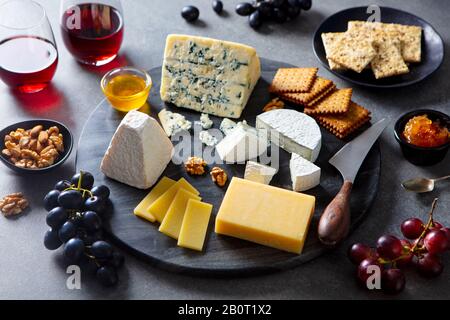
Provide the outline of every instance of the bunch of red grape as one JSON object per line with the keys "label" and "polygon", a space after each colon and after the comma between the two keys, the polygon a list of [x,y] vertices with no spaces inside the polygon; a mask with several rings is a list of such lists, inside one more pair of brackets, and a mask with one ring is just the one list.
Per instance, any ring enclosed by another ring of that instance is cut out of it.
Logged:
{"label": "bunch of red grape", "polygon": [[441,261],[440,255],[450,250],[450,228],[445,227],[440,223],[433,220],[433,213],[438,199],[434,199],[427,223],[423,223],[419,218],[411,218],[404,221],[401,226],[401,232],[406,239],[400,239],[392,235],[385,235],[379,238],[375,249],[361,243],[357,243],[351,246],[348,253],[350,260],[356,265],[358,265],[357,274],[358,279],[362,285],[367,287],[367,281],[374,273],[368,268],[376,266],[380,268],[381,274],[381,288],[384,292],[393,294],[401,292],[405,286],[405,277],[402,270],[411,266],[415,266],[420,275],[430,278],[439,276],[443,270],[443,265]]}
{"label": "bunch of red grape", "polygon": [[50,228],[46,233],[44,239],[44,246],[50,250],[55,250],[63,246],[64,259],[69,263],[80,265],[89,265],[94,267],[97,279],[105,286],[111,286],[117,283],[118,279],[116,270],[122,266],[124,261],[123,255],[116,251],[111,244],[103,240],[102,223],[102,218],[106,211],[110,193],[109,188],[103,185],[94,186],[94,177],[88,172],[82,172],[74,175],[70,181],[65,180],[59,181],[51,191],[44,197],[44,205],[48,213],[46,220],[47,224]]}

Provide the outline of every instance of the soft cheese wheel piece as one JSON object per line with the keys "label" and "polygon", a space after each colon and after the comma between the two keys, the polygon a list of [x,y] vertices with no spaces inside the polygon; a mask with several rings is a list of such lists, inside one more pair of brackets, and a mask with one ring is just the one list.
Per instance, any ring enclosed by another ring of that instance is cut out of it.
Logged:
{"label": "soft cheese wheel piece", "polygon": [[148,189],[157,181],[167,166],[171,159],[173,150],[173,146],[161,127],[156,120],[144,113],[136,111],[130,111],[123,119],[117,129],[105,154],[101,164],[101,170],[108,177],[136,188],[143,189]]}
{"label": "soft cheese wheel piece", "polygon": [[246,165],[244,176],[244,179],[260,183],[266,184],[270,184],[271,181],[273,177],[277,172],[277,169],[252,161],[248,161]]}
{"label": "soft cheese wheel piece", "polygon": [[317,159],[320,152],[322,138],[320,128],[313,118],[303,113],[294,110],[286,109],[279,109],[263,113],[257,116],[256,127],[261,130],[262,129],[266,131],[268,136],[272,142],[290,153],[295,153],[300,155],[306,159],[313,162]]}
{"label": "soft cheese wheel piece", "polygon": [[293,190],[299,192],[308,190],[313,188],[320,184],[321,168],[317,166],[313,163],[307,160],[296,154],[292,154],[290,162],[290,167],[291,177],[293,185]]}
{"label": "soft cheese wheel piece", "polygon": [[195,250],[202,251],[204,244],[211,214],[213,207],[211,204],[204,203],[190,198],[187,205],[181,229],[178,240],[178,246]]}
{"label": "soft cheese wheel piece", "polygon": [[238,238],[286,251],[299,254],[302,252],[304,244],[315,207],[315,197],[246,180],[234,177],[229,186],[220,208],[216,219],[215,232],[221,234]]}
{"label": "soft cheese wheel piece", "polygon": [[162,72],[160,94],[163,101],[182,107],[222,117],[239,118],[261,74],[260,61],[254,48],[236,43],[195,36],[171,34],[167,37]]}

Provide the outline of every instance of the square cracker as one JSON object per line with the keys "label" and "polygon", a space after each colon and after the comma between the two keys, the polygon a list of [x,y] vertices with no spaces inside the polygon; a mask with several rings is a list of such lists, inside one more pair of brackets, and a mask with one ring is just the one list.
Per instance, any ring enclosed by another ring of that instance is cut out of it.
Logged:
{"label": "square cracker", "polygon": [[309,115],[316,114],[332,114],[345,113],[349,110],[352,93],[352,88],[347,88],[343,89],[336,90],[328,95],[328,96],[324,98],[316,104],[310,107],[306,107],[304,110],[304,113]]}
{"label": "square cracker", "polygon": [[405,74],[409,72],[409,68],[405,63],[402,56],[401,51],[400,41],[396,39],[382,39],[384,40],[374,42],[374,45],[377,50],[377,54],[371,63],[371,67],[376,79],[379,79],[398,75]]}
{"label": "square cracker", "polygon": [[372,44],[373,40],[369,37],[347,31],[336,43],[335,46],[331,47],[327,58],[347,68],[355,71],[361,73],[364,69],[372,60],[375,56],[376,52]]}
{"label": "square cracker", "polygon": [[311,108],[319,102],[321,101],[329,95],[336,90],[336,86],[334,83],[333,85],[323,92],[314,99],[308,103],[305,104],[305,107]]}
{"label": "square cracker", "polygon": [[330,80],[318,77],[314,83],[310,91],[306,93],[285,93],[281,95],[281,98],[285,100],[290,101],[294,103],[304,105],[309,103],[315,99],[319,96],[324,92],[334,85],[332,81]]}
{"label": "square cracker", "polygon": [[269,92],[274,93],[278,93],[309,92],[316,78],[318,68],[279,68],[269,88]]}
{"label": "square cracker", "polygon": [[[336,44],[339,39],[341,39],[344,34],[343,32],[338,32],[334,33],[322,33],[321,36],[326,56],[328,56],[330,51],[331,51],[331,48],[335,47]],[[328,63],[331,70],[339,71],[344,70],[347,68],[338,63],[333,62],[332,60],[328,59]]]}
{"label": "square cracker", "polygon": [[370,112],[363,107],[351,101],[350,106],[348,112],[344,114],[340,114],[320,115],[318,114],[313,116],[318,122],[320,124],[339,138],[343,139],[361,127],[370,120]]}

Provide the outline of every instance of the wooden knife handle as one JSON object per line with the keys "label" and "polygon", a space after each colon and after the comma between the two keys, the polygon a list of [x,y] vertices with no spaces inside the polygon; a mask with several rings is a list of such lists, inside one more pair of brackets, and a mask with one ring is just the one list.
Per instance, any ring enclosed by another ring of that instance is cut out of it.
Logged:
{"label": "wooden knife handle", "polygon": [[321,216],[318,227],[318,235],[321,242],[328,246],[335,246],[347,236],[350,226],[350,196],[353,184],[350,181],[346,180],[343,185],[340,191],[327,207]]}

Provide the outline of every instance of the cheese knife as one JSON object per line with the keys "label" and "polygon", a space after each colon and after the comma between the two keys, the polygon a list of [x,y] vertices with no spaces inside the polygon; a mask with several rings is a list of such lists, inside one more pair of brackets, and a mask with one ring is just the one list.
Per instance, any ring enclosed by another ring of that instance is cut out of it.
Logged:
{"label": "cheese knife", "polygon": [[353,184],[360,167],[373,145],[391,121],[385,118],[373,125],[355,139],[348,143],[333,156],[329,161],[342,175],[344,182],[342,187],[336,196],[327,207],[321,216],[318,227],[318,235],[321,242],[328,246],[335,246],[347,236],[350,228],[350,197]]}

